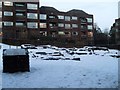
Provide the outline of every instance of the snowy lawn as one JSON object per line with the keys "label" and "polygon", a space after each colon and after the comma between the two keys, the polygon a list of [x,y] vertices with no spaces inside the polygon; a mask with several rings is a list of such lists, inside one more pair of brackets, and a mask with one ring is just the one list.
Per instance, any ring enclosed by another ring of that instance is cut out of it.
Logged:
{"label": "snowy lawn", "polygon": [[[39,57],[32,57],[33,54],[37,55],[35,52],[42,51],[44,51],[44,49],[40,48],[35,50],[33,49],[29,50],[30,54],[30,72],[26,72],[10,73],[2,73],[2,87],[5,88],[117,88],[118,86],[118,58],[115,58],[108,55],[112,54],[116,54],[117,50],[110,50],[109,54],[104,52],[104,56],[100,53],[104,51],[97,51],[97,55],[94,54],[90,55],[78,55],[74,54],[73,56],[66,53],[65,52],[65,51],[60,50],[60,52],[66,56],[63,57],[71,57],[69,58],[75,57],[80,58],[80,61],[70,60],[63,60],[62,58],[59,60],[42,60],[44,59],[40,58],[44,56],[39,55],[37,56]],[[2,44],[4,49],[9,47]],[[49,52],[53,52],[52,50],[46,49],[46,52],[51,51]],[[48,57],[50,57],[47,55],[43,58]],[[2,54],[2,49],[1,52]]]}

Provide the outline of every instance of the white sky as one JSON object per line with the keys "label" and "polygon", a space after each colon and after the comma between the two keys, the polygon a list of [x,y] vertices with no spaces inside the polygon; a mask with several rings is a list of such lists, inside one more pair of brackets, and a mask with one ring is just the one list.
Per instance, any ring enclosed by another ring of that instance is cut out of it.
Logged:
{"label": "white sky", "polygon": [[87,13],[89,14],[93,14],[94,16],[94,22],[98,24],[98,25],[102,30],[106,28],[109,28],[109,30],[111,26],[118,17],[118,1],[120,0],[98,0],[100,1],[94,0],[88,0],[90,1],[86,0],[40,0],[40,6],[50,6],[55,8],[59,10],[60,11],[65,11],[65,12],[70,10],[72,9],[76,9],[83,10]]}

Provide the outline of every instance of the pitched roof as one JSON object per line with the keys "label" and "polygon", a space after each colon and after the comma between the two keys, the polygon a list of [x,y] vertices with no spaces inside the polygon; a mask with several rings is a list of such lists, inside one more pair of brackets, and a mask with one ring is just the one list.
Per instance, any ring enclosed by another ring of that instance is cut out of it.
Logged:
{"label": "pitched roof", "polygon": [[42,11],[53,12],[60,12],[58,10],[53,7],[45,6],[41,6],[40,9],[40,11],[44,10]]}
{"label": "pitched roof", "polygon": [[86,16],[91,15],[87,13],[82,10],[74,9],[71,10],[66,13],[68,13],[74,15]]}

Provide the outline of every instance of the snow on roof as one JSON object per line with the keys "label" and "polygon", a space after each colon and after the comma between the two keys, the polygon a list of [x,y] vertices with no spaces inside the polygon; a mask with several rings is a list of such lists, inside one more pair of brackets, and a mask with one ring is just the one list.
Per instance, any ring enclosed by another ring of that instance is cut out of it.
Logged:
{"label": "snow on roof", "polygon": [[2,53],[6,56],[19,55],[26,55],[26,50],[24,49],[7,49]]}

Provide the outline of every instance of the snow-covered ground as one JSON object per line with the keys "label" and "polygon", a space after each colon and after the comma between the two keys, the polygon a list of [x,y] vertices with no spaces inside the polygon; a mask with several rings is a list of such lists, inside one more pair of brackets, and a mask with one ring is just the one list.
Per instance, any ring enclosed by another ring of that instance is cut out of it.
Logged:
{"label": "snow-covered ground", "polygon": [[[118,58],[112,57],[109,55],[117,55],[118,51],[116,50],[110,50],[109,48],[109,51],[97,50],[93,52],[96,54],[93,54],[79,55],[75,53],[73,54],[72,55],[66,52],[65,47],[64,49],[60,48],[55,49],[51,48],[47,48],[47,49],[40,47],[36,47],[39,49],[29,49],[30,67],[30,72],[26,72],[10,73],[2,73],[2,87],[5,88],[114,88],[118,87]],[[21,48],[19,47],[15,47],[2,44],[0,44],[2,46],[1,53],[1,62],[2,60],[2,49],[7,48]],[[80,58],[80,60],[73,60],[73,58]],[[56,59],[57,60],[52,60],[52,59]],[[42,56],[41,54],[42,52]]]}

